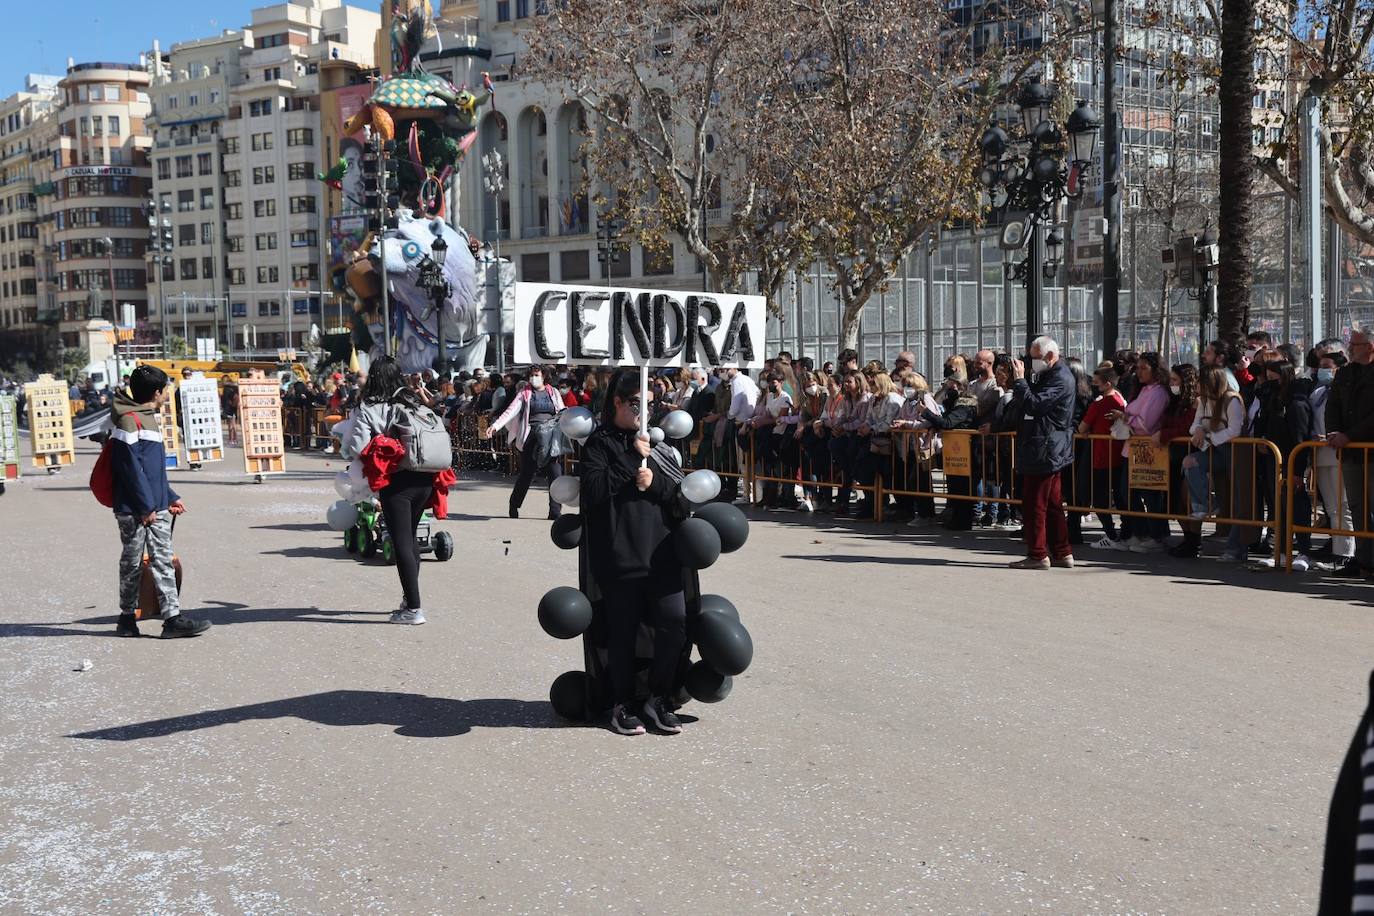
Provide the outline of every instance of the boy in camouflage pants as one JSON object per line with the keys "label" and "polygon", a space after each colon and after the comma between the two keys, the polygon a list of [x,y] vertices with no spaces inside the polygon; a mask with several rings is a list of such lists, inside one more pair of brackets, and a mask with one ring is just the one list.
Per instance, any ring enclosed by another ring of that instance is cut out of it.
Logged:
{"label": "boy in camouflage pants", "polygon": [[163,638],[198,636],[211,626],[208,621],[191,620],[181,615],[173,563],[171,529],[173,516],[185,512],[185,506],[169,486],[159,418],[159,410],[169,378],[157,367],[142,365],[130,374],[128,387],[116,393],[113,406],[114,427],[111,433],[110,458],[113,475],[113,507],[122,543],[119,570],[120,613],[116,634],[125,637],[140,637],[135,615],[145,554],[158,592]]}

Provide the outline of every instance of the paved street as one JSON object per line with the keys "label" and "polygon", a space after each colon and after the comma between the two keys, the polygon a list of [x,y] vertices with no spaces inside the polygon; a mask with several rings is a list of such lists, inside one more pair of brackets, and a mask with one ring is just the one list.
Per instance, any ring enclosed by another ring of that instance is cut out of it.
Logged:
{"label": "paved street", "polygon": [[551,679],[580,663],[580,644],[549,639],[535,622],[536,601],[551,586],[576,583],[574,555],[553,548],[536,489],[521,521],[505,519],[506,484],[463,479],[450,500],[456,559],[423,564],[428,626],[386,626],[400,593],[393,569],[352,560],[322,521],[339,461],[291,455],[288,475],[254,486],[235,450],[223,464],[172,475],[189,508],[175,535],[186,569],[185,608],[217,624],[202,640],[114,639],[116,525],[85,488],[95,450],[84,444],[77,467],[54,477],[30,476],[0,499],[0,704],[0,913],[528,912],[1313,913],[1326,809],[1336,770],[1362,707],[1374,636],[1371,591],[1155,556],[1091,556],[1077,571],[1009,572],[1015,545],[999,534],[955,538],[886,525],[839,528],[788,515],[754,523],[749,545],[703,573],[704,586],[735,601],[756,643],[755,663],[724,704],[687,709],[701,718],[679,737],[620,738],[603,729],[560,725],[546,703]]}

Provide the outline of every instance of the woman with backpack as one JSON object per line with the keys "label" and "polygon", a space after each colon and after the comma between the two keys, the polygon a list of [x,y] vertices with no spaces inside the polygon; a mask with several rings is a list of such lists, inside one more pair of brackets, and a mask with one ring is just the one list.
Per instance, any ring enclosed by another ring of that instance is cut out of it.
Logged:
{"label": "woman with backpack", "polygon": [[[529,370],[528,384],[513,395],[503,413],[483,431],[482,438],[490,439],[492,435],[514,421],[513,444],[520,454],[519,473],[510,498],[509,517],[518,518],[520,509],[536,472],[542,472],[551,486],[563,474],[561,458],[564,450],[557,425],[557,416],[565,407],[556,390],[547,384],[545,370],[538,365]],[[548,519],[556,519],[559,514],[559,505],[549,496]]]}
{"label": "woman with backpack", "polygon": [[[434,499],[437,471],[395,469],[388,472],[386,484],[377,494],[393,547],[397,569],[403,591],[402,603],[389,619],[390,623],[413,625],[425,624],[418,580],[420,561],[416,532],[422,514]],[[344,453],[364,456],[365,449],[378,437],[392,437],[398,414],[432,414],[420,401],[393,358],[384,357],[373,362],[361,392],[358,406],[351,415],[355,425]]]}

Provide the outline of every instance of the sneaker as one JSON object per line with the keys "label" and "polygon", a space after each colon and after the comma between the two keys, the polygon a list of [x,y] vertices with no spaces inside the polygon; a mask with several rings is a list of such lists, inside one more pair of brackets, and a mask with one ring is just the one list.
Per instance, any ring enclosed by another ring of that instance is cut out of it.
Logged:
{"label": "sneaker", "polygon": [[934,518],[917,515],[907,523],[907,527],[914,528],[922,528],[929,527],[937,523]]}
{"label": "sneaker", "polygon": [[1027,558],[1008,564],[1009,568],[1023,570],[1049,570],[1051,567],[1051,560],[1047,557],[1037,559]]}
{"label": "sneaker", "polygon": [[388,622],[393,624],[414,625],[421,625],[425,623],[426,619],[422,609],[411,609],[403,607],[392,613],[389,618]]}
{"label": "sneaker", "polygon": [[1116,551],[1125,551],[1129,549],[1126,544],[1109,536],[1104,536],[1091,545],[1094,549]]}
{"label": "sneaker", "polygon": [[667,701],[662,698],[651,698],[645,702],[643,710],[657,729],[668,734],[679,734],[682,730],[681,722],[675,714]]}
{"label": "sneaker", "polygon": [[1218,557],[1219,561],[1231,563],[1244,563],[1248,559],[1247,555],[1241,552],[1233,552],[1225,549]]}
{"label": "sneaker", "polygon": [[171,638],[193,637],[201,635],[211,627],[211,622],[203,620],[192,620],[178,613],[178,615],[164,620],[160,637],[164,639]]}
{"label": "sneaker", "polygon": [[1207,512],[1205,511],[1193,510],[1189,515],[1190,519],[1200,521],[1205,520],[1207,516]]}
{"label": "sneaker", "polygon": [[1168,549],[1168,553],[1171,557],[1187,559],[1195,559],[1199,557],[1201,552],[1201,548],[1199,543],[1186,540]]}
{"label": "sneaker", "polygon": [[1272,555],[1259,559],[1256,564],[1258,567],[1267,569],[1282,568],[1286,568],[1286,556],[1281,554],[1278,559],[1277,563]]}
{"label": "sneaker", "polygon": [[1291,570],[1296,573],[1306,573],[1311,567],[1311,563],[1308,557],[1302,554],[1296,554],[1293,558]]}
{"label": "sneaker", "polygon": [[610,719],[610,725],[613,730],[622,735],[632,736],[645,734],[646,730],[641,720],[627,710],[623,704],[619,704],[614,707]]}
{"label": "sneaker", "polygon": [[1152,553],[1163,552],[1165,548],[1163,544],[1151,538],[1133,538],[1129,548],[1130,552],[1143,553]]}
{"label": "sneaker", "polygon": [[1060,558],[1055,558],[1051,560],[1051,567],[1058,568],[1071,569],[1075,568],[1075,562],[1074,558],[1071,554]]}
{"label": "sneaker", "polygon": [[137,617],[133,614],[120,614],[117,623],[116,634],[118,637],[135,638],[142,636],[137,625]]}

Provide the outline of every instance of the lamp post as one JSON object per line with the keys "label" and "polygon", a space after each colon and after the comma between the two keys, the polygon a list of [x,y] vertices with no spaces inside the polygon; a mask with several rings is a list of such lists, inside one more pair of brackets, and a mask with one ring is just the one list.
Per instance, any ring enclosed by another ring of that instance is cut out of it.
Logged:
{"label": "lamp post", "polygon": [[608,288],[613,286],[612,265],[621,261],[622,252],[617,243],[624,229],[624,221],[602,213],[597,220],[598,260],[602,265]]}
{"label": "lamp post", "polygon": [[438,351],[433,362],[436,373],[445,374],[450,371],[451,363],[448,353],[444,324],[444,304],[450,292],[450,285],[446,279],[443,269],[448,245],[439,231],[431,245],[431,253],[420,263],[418,285],[427,290],[437,315],[438,341]]}
{"label": "lamp post", "polygon": [[[1007,253],[1027,248],[1027,256],[1010,267],[1013,277],[1025,284],[1027,347],[1041,332],[1043,282],[1055,278],[1064,236],[1053,226],[1061,202],[1080,199],[1084,191],[1079,177],[1091,158],[1102,122],[1087,102],[1080,101],[1061,129],[1051,119],[1056,90],[1035,78],[1025,85],[1017,98],[1021,123],[1018,136],[1012,137],[1001,126],[989,126],[980,142],[984,162],[979,178],[987,192],[993,213],[1004,223],[1000,244]],[[1041,231],[1046,225],[1053,229],[1046,238]]]}
{"label": "lamp post", "polygon": [[498,150],[492,150],[482,156],[484,190],[493,197],[495,229],[493,258],[496,272],[496,338],[497,366],[498,372],[504,372],[504,334],[502,329],[503,281],[500,254],[501,224],[501,201],[505,186],[504,167],[503,158]]}

